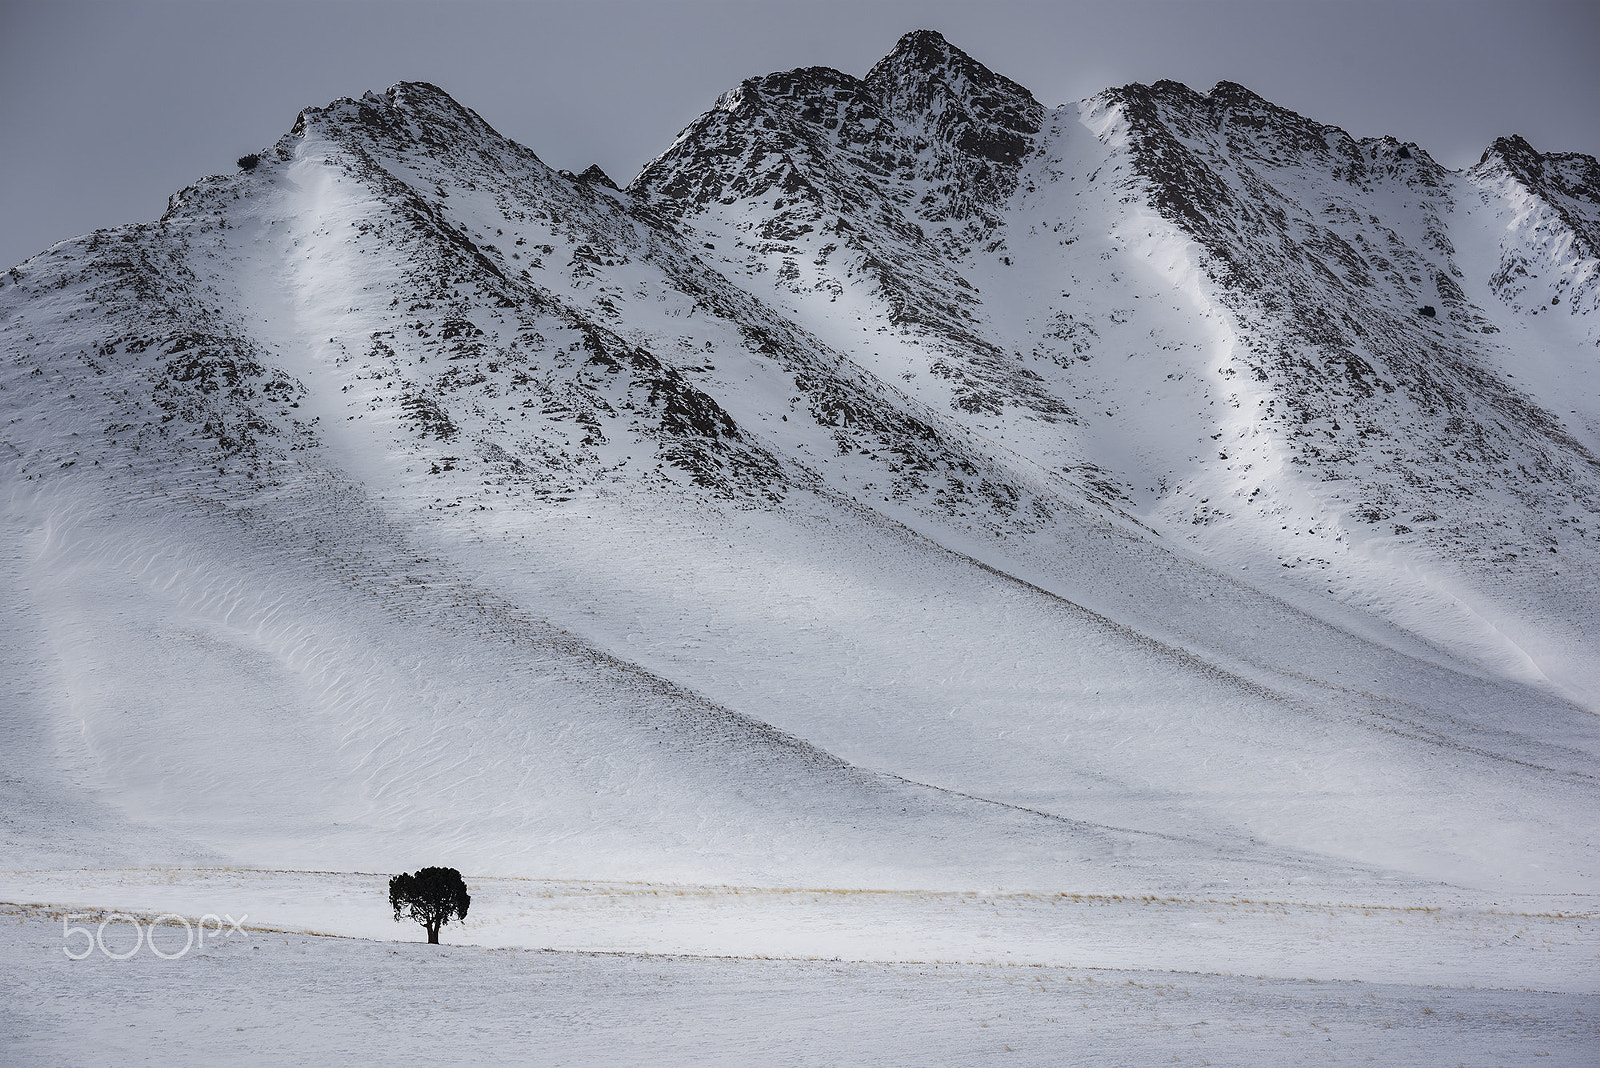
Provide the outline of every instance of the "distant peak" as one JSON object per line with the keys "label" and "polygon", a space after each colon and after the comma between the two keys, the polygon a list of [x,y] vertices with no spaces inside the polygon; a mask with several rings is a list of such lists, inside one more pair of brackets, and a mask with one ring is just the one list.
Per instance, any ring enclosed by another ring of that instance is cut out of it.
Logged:
{"label": "distant peak", "polygon": [[947,40],[937,31],[923,29],[909,32],[902,36],[888,56],[881,62],[888,63],[892,61],[915,66],[929,66],[943,64],[949,60],[953,51]]}
{"label": "distant peak", "polygon": [[1270,103],[1262,97],[1242,84],[1227,80],[1216,82],[1208,95],[1213,99],[1230,103],[1257,105]]}
{"label": "distant peak", "polygon": [[460,103],[445,90],[433,84],[420,81],[404,81],[392,85],[382,94],[367,93],[365,100],[381,107],[385,104],[396,112],[429,123],[442,123],[450,127],[477,132],[492,132],[491,128],[471,109]]}
{"label": "distant peak", "polygon": [[449,93],[434,84],[418,80],[416,81],[400,81],[390,86],[386,92],[389,97],[393,98],[406,95],[417,97],[440,97],[449,98]]}
{"label": "distant peak", "polygon": [[586,184],[603,186],[615,190],[619,189],[615,182],[610,178],[598,164],[591,164],[588,168],[576,176],[577,180]]}
{"label": "distant peak", "polygon": [[468,111],[444,90],[430,83],[419,81],[403,81],[390,86],[381,96],[369,92],[365,98],[374,103],[387,103],[394,108],[413,110],[430,108],[435,109],[441,108],[456,113]]}
{"label": "distant peak", "polygon": [[963,77],[981,85],[1000,83],[1018,92],[1027,93],[1020,87],[996,74],[958,48],[950,44],[940,33],[930,30],[916,30],[902,36],[893,50],[870,69],[865,80],[868,85],[876,87],[928,80],[948,81],[956,77]]}
{"label": "distant peak", "polygon": [[935,101],[956,101],[959,107],[1005,127],[1031,132],[1037,129],[1042,110],[1027,89],[985,67],[933,30],[917,30],[902,36],[892,51],[870,69],[863,83],[890,106],[909,112],[923,112],[940,107]]}
{"label": "distant peak", "polygon": [[1543,168],[1543,157],[1521,135],[1512,135],[1508,137],[1497,137],[1482,155],[1479,162],[1480,166],[1496,159],[1503,161],[1507,167],[1516,172],[1536,179],[1541,176]]}

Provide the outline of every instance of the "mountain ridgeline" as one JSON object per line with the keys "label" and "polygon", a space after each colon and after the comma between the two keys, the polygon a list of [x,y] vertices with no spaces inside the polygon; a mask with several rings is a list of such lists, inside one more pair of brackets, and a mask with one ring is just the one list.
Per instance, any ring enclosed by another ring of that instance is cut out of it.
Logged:
{"label": "mountain ridgeline", "polygon": [[[1504,137],[1461,172],[1394,138],[1356,139],[1224,81],[1205,94],[1166,80],[1051,108],[932,32],[916,31],[861,78],[818,67],[751,78],[725,93],[622,189],[597,168],[560,173],[434,86],[415,81],[305,111],[251,170],[207,178],[173,195],[162,219],[66,240],[0,276],[0,446],[16,535],[63,575],[121,575],[243,634],[314,691],[342,754],[365,729],[377,740],[341,772],[379,792],[353,807],[457,841],[428,811],[520,813],[496,839],[695,843],[705,856],[736,857],[786,827],[793,857],[901,819],[1001,821],[993,840],[1020,841],[1034,816],[1170,830],[1180,809],[1223,842],[1270,840],[1290,854],[1406,869],[1406,849],[1351,844],[1306,805],[1208,808],[1206,788],[1174,769],[1163,800],[1132,782],[1154,755],[1206,744],[1294,791],[1287,755],[1315,735],[1330,784],[1378,813],[1393,801],[1340,778],[1340,753],[1396,762],[1453,797],[1481,781],[1495,820],[1549,781],[1592,812],[1600,637],[1600,163]],[[459,715],[463,751],[543,753],[549,781],[501,764],[477,800],[403,804],[386,792]],[[1046,680],[1078,670],[1026,713],[973,681],[958,722],[1028,736],[1032,766],[1007,743],[986,756],[943,717],[940,686],[987,671]],[[125,725],[104,696],[75,698],[110,790],[150,800],[117,753]],[[733,833],[713,847],[660,813],[697,767]],[[926,663],[874,648],[890,601],[915,614]],[[835,796],[832,830],[794,832],[773,796]],[[261,583],[297,589],[324,619],[278,632],[291,609],[236,592]],[[1010,601],[994,632],[937,631],[927,617]],[[1441,832],[1437,875],[1485,880]],[[442,650],[404,669],[379,634]],[[602,781],[622,790],[604,822],[579,803]],[[1124,758],[1094,749],[1121,729],[1143,739]],[[827,599],[855,582],[879,593],[848,609]],[[62,634],[74,632],[64,600],[36,606]],[[1091,779],[1127,785],[1126,806],[1092,795]],[[350,690],[356,677],[405,679],[392,691]]]}

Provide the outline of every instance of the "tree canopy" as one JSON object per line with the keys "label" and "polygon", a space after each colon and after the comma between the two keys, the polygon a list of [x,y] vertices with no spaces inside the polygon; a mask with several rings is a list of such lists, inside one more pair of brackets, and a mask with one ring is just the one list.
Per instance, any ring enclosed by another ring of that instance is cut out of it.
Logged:
{"label": "tree canopy", "polygon": [[389,884],[389,898],[396,922],[408,917],[426,928],[429,944],[438,944],[439,929],[453,918],[465,919],[471,900],[459,871],[452,868],[428,867],[409,875],[404,873],[391,877]]}

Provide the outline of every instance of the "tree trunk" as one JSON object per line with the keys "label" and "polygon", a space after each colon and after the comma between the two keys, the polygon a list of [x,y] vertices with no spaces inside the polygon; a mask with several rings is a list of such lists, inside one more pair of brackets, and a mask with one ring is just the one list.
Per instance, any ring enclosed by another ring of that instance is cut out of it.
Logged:
{"label": "tree trunk", "polygon": [[439,927],[436,925],[428,925],[426,929],[428,934],[428,944],[438,944]]}

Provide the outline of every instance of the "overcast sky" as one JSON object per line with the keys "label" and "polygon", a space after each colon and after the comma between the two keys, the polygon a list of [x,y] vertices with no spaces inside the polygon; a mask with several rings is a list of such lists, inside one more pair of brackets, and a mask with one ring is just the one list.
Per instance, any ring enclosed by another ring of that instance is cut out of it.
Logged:
{"label": "overcast sky", "polygon": [[158,218],[168,194],[207,174],[230,170],[235,157],[270,145],[290,128],[299,109],[410,79],[434,82],[553,166],[580,169],[594,161],[623,184],[724,90],[748,76],[813,64],[861,75],[907,30],[931,27],[993,69],[1025,85],[1047,106],[1077,100],[1111,85],[1171,77],[1204,92],[1223,78],[1240,82],[1275,102],[1360,136],[1389,134],[1420,144],[1447,166],[1468,166],[1494,136],[1519,132],[1541,150],[1600,151],[1600,3],[1595,0],[1427,0],[1122,0],[1114,3],[701,0],[588,0],[584,2],[421,2],[401,0],[78,2],[71,0],[0,0],[0,264],[11,265],[59,240],[100,227]]}

